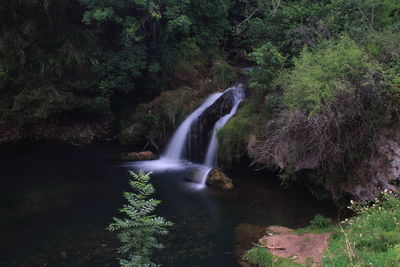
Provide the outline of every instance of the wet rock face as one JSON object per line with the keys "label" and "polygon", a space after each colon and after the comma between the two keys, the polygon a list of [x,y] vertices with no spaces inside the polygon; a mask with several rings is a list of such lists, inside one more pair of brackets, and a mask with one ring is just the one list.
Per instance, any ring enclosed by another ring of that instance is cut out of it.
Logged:
{"label": "wet rock face", "polygon": [[216,169],[211,170],[207,177],[206,183],[208,186],[220,189],[227,190],[232,190],[233,188],[233,184],[231,179],[227,176],[219,169],[215,168]]}
{"label": "wet rock face", "polygon": [[223,116],[230,112],[234,104],[234,96],[230,90],[223,95],[201,115],[198,120],[198,123],[196,123],[191,127],[189,151],[186,151],[191,161],[196,162],[203,162],[207,152],[208,142],[212,134],[212,131],[216,122]]}
{"label": "wet rock face", "polygon": [[362,203],[366,203],[374,200],[380,193],[386,189],[395,192],[399,192],[400,167],[400,129],[395,131],[386,131],[381,133],[375,146],[375,153],[353,168],[347,171],[347,176],[342,179],[334,173],[329,176],[323,181],[314,173],[310,173],[308,177],[311,184],[316,185],[321,185],[331,193],[334,200],[346,200],[351,199]]}
{"label": "wet rock face", "polygon": [[349,185],[345,187],[345,191],[350,192],[355,198],[355,200],[363,202],[371,201],[386,189],[396,192],[400,191],[398,181],[400,177],[400,134],[395,136],[386,135],[382,135],[377,146],[376,153],[370,158],[364,161],[355,171],[359,181],[356,185]]}

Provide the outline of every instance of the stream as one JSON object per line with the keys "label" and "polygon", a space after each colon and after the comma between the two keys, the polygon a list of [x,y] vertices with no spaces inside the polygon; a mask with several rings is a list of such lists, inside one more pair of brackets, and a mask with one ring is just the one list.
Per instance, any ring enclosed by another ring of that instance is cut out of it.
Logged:
{"label": "stream", "polygon": [[[0,152],[0,266],[118,266],[116,249],[119,243],[114,234],[105,230],[113,216],[119,216],[118,210],[125,203],[121,193],[130,189],[128,183],[129,176],[128,171],[135,168],[131,163],[120,163],[116,157],[130,148],[113,145],[78,146],[55,144],[36,145],[24,145],[2,146]],[[249,171],[245,166],[239,166],[228,173],[235,183],[235,190],[228,192],[207,188],[198,190],[185,180],[188,170],[184,168],[153,174],[151,180],[157,191],[154,197],[163,200],[156,213],[175,223],[169,235],[161,239],[167,248],[155,254],[154,261],[165,266],[237,266],[235,251],[239,245],[234,236],[245,226],[255,226],[281,225],[294,228],[306,226],[316,214],[332,217],[336,212],[330,204],[317,201],[308,192],[296,187],[283,188],[273,174]]]}

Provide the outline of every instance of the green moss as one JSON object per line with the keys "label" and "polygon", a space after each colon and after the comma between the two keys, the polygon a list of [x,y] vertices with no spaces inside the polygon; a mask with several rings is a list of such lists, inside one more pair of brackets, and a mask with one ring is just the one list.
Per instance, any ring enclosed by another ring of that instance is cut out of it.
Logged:
{"label": "green moss", "polygon": [[250,98],[243,101],[238,111],[218,133],[218,137],[220,146],[219,151],[219,158],[222,165],[229,165],[247,155],[247,147],[250,136],[259,134],[262,123],[270,117],[270,111],[265,103],[264,98],[265,93],[263,88],[249,88]]}
{"label": "green moss", "polygon": [[[159,96],[149,103],[138,105],[130,119],[119,122],[118,128],[122,130],[118,138],[124,144],[146,144],[149,136],[160,144],[164,143],[181,122],[212,93],[218,90],[224,90],[236,79],[240,71],[232,67],[222,61],[219,61],[213,65],[211,74],[207,77],[200,78],[198,73],[191,78],[189,83],[194,85],[190,86],[185,85],[173,90],[164,91]],[[175,75],[181,75],[182,81],[190,77],[182,72],[176,72]]]}
{"label": "green moss", "polygon": [[229,86],[234,82],[237,77],[239,73],[239,71],[235,68],[224,62],[216,62],[213,67],[212,69],[213,75],[213,81],[214,85],[218,88],[225,88]]}

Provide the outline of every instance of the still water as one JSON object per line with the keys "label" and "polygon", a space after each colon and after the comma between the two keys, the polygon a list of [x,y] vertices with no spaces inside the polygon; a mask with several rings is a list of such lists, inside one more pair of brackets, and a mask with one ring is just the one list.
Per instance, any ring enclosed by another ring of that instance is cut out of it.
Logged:
{"label": "still water", "polygon": [[[118,266],[116,249],[119,244],[114,235],[104,230],[114,216],[119,216],[118,209],[125,203],[121,193],[130,189],[127,182],[129,178],[128,170],[134,169],[129,163],[122,163],[117,160],[118,154],[130,148],[108,145],[86,146],[74,146],[54,144],[44,145],[0,146],[0,266]],[[208,188],[197,190],[184,180],[189,176],[186,169],[152,174],[152,182],[157,191],[155,198],[163,200],[156,213],[175,223],[169,235],[162,239],[167,248],[155,254],[154,261],[165,266],[237,266],[236,253],[237,249],[244,246],[238,237],[243,229],[252,229],[257,226],[280,225],[291,227],[304,227],[317,213],[333,217],[336,211],[327,203],[318,202],[308,193],[298,188],[283,188],[272,174],[251,172],[241,166],[228,174],[234,179],[235,189],[229,193]]]}

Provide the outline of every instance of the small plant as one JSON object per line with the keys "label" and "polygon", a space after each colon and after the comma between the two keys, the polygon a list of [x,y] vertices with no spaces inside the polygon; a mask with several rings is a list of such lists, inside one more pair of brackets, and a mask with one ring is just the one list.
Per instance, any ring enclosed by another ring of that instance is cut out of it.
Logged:
{"label": "small plant", "polygon": [[124,192],[123,196],[128,201],[119,212],[126,214],[127,218],[113,218],[114,222],[109,225],[107,230],[112,231],[119,231],[118,237],[123,244],[120,248],[118,252],[128,256],[127,259],[119,259],[121,266],[128,267],[148,267],[159,266],[151,262],[150,258],[153,249],[162,249],[163,245],[158,242],[156,236],[169,234],[167,228],[173,225],[173,223],[165,220],[164,218],[151,214],[162,201],[149,198],[155,191],[153,186],[149,183],[150,177],[150,173],[138,173],[130,172],[130,175],[135,179],[128,182],[135,192]]}
{"label": "small plant", "polygon": [[243,259],[244,260],[254,265],[264,267],[276,266],[283,267],[291,267],[302,266],[302,265],[294,263],[292,260],[284,258],[277,257],[271,254],[267,249],[263,247],[255,246],[244,254]]}
{"label": "small plant", "polygon": [[309,228],[314,229],[320,229],[327,228],[331,226],[331,219],[325,217],[319,214],[315,216],[313,220],[310,221],[310,225]]}
{"label": "small plant", "polygon": [[268,252],[266,248],[260,247],[254,247],[254,248],[246,252],[246,254],[242,257],[246,260],[254,264],[256,264],[260,266],[271,266],[273,263],[273,259],[272,255]]}

